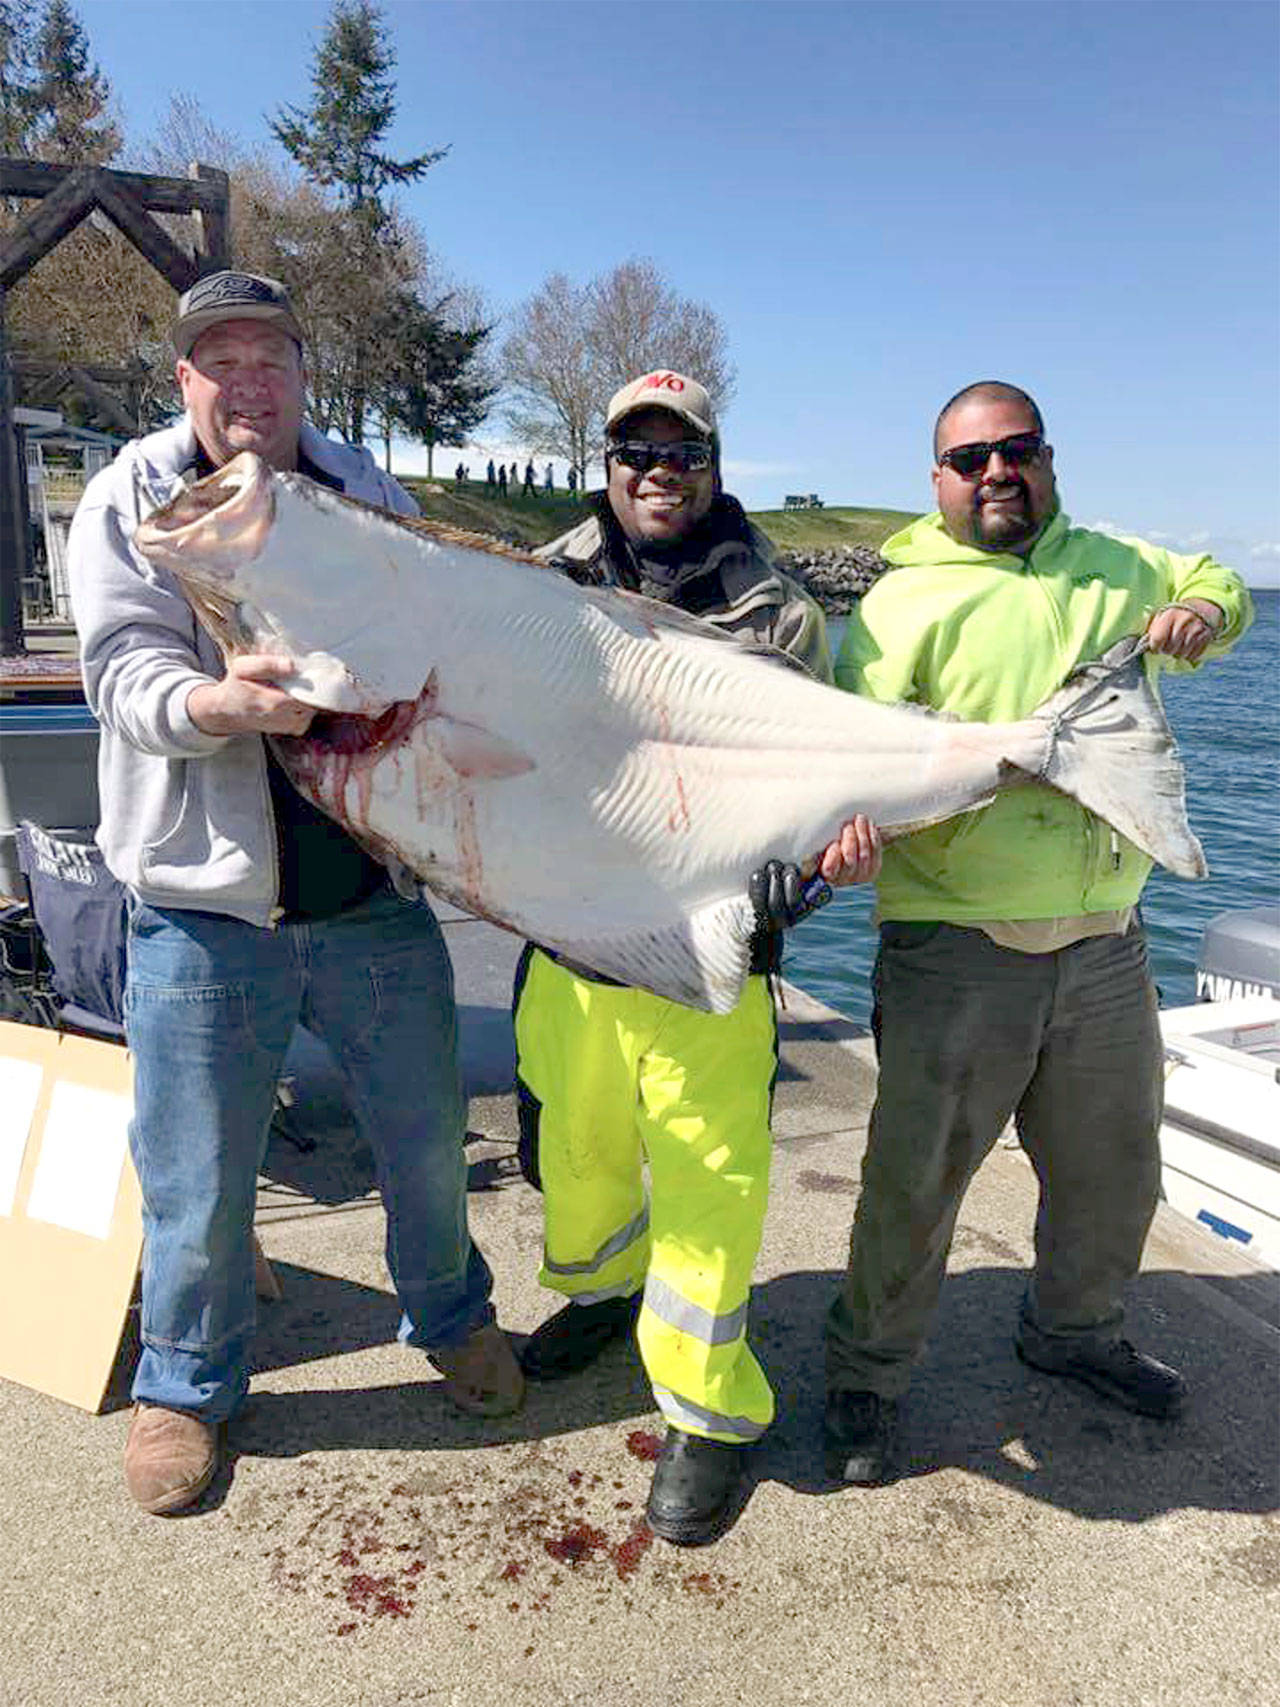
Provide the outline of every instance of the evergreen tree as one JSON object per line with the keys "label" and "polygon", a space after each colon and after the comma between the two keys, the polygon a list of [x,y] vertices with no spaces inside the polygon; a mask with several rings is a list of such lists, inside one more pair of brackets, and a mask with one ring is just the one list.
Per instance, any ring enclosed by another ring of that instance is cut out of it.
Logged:
{"label": "evergreen tree", "polygon": [[25,150],[33,115],[31,92],[33,51],[35,31],[32,0],[0,0],[0,153],[19,154]]}
{"label": "evergreen tree", "polygon": [[337,195],[339,205],[334,221],[354,291],[352,300],[337,305],[324,358],[331,396],[342,400],[335,424],[352,443],[363,442],[365,413],[377,391],[388,357],[388,340],[397,345],[402,334],[400,306],[414,282],[413,258],[405,252],[402,222],[385,198],[389,189],[418,180],[447,150],[436,150],[405,160],[395,160],[380,146],[395,117],[394,57],[380,11],[372,0],[335,0],[324,37],[315,56],[312,100],[307,108],[285,107],[272,125],[273,134],[312,181]]}
{"label": "evergreen tree", "polygon": [[87,32],[67,0],[48,0],[34,44],[34,75],[31,92],[35,120],[29,142],[32,151],[45,160],[68,164],[103,164],[114,156],[121,146],[121,133],[108,112],[111,99],[110,84],[90,56]]}
{"label": "evergreen tree", "polygon": [[306,109],[286,106],[272,126],[273,133],[308,176],[323,186],[334,188],[346,205],[363,213],[375,230],[386,216],[381,197],[388,187],[416,181],[448,151],[444,148],[398,162],[378,148],[394,119],[396,102],[391,75],[395,62],[380,13],[371,0],[335,0],[324,39],[316,53],[312,101]]}
{"label": "evergreen tree", "polygon": [[453,316],[454,302],[449,296],[429,306],[408,293],[401,299],[395,335],[388,340],[383,368],[373,389],[388,449],[392,431],[397,427],[428,448],[428,476],[432,473],[434,447],[439,444],[461,444],[474,433],[485,418],[499,386],[484,362],[485,347],[493,326],[481,324],[468,315]]}

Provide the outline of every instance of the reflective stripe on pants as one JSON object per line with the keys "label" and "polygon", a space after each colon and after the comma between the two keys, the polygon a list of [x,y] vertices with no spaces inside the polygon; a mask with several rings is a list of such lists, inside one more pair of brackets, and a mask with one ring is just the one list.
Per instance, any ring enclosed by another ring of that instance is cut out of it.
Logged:
{"label": "reflective stripe on pants", "polygon": [[[519,991],[515,1016],[520,1078],[540,1105],[537,1148],[546,1210],[542,1284],[580,1302],[645,1290],[637,1341],[659,1405],[669,1422],[690,1432],[738,1442],[757,1438],[773,1417],[772,1393],[746,1339],[750,1279],[763,1227],[771,1146],[769,1116],[777,1059],[776,1021],[766,979],[753,977],[732,1014],[710,1015],[637,990],[583,980],[535,950]],[[651,1201],[646,1207],[643,1169],[649,1165]]]}

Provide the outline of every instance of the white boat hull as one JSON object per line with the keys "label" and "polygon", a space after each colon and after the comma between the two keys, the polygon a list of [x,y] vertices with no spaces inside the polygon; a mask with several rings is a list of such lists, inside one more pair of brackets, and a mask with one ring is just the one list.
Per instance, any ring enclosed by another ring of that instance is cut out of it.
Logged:
{"label": "white boat hull", "polygon": [[1163,1193],[1172,1207],[1272,1267],[1280,1269],[1280,1001],[1268,996],[1166,1010],[1160,1016],[1165,1048],[1165,1110],[1160,1133]]}

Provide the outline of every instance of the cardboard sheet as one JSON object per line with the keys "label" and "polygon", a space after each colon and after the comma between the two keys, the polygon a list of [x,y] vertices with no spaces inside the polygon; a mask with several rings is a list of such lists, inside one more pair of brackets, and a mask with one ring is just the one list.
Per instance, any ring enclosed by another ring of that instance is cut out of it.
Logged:
{"label": "cardboard sheet", "polygon": [[0,1375],[94,1412],[102,1407],[126,1319],[142,1248],[140,1193],[127,1149],[127,1126],[132,1106],[132,1063],[121,1046],[0,1022]]}

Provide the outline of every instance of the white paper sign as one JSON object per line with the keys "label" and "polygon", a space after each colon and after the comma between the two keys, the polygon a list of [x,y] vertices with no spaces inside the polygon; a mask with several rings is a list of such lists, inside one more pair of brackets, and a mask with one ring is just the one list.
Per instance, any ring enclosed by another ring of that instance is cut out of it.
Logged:
{"label": "white paper sign", "polygon": [[127,1129],[132,1110],[132,1098],[63,1081],[53,1087],[41,1149],[27,1206],[27,1216],[105,1240],[109,1235],[127,1147]]}
{"label": "white paper sign", "polygon": [[15,1196],[43,1076],[39,1063],[0,1055],[0,1214],[12,1215]]}

